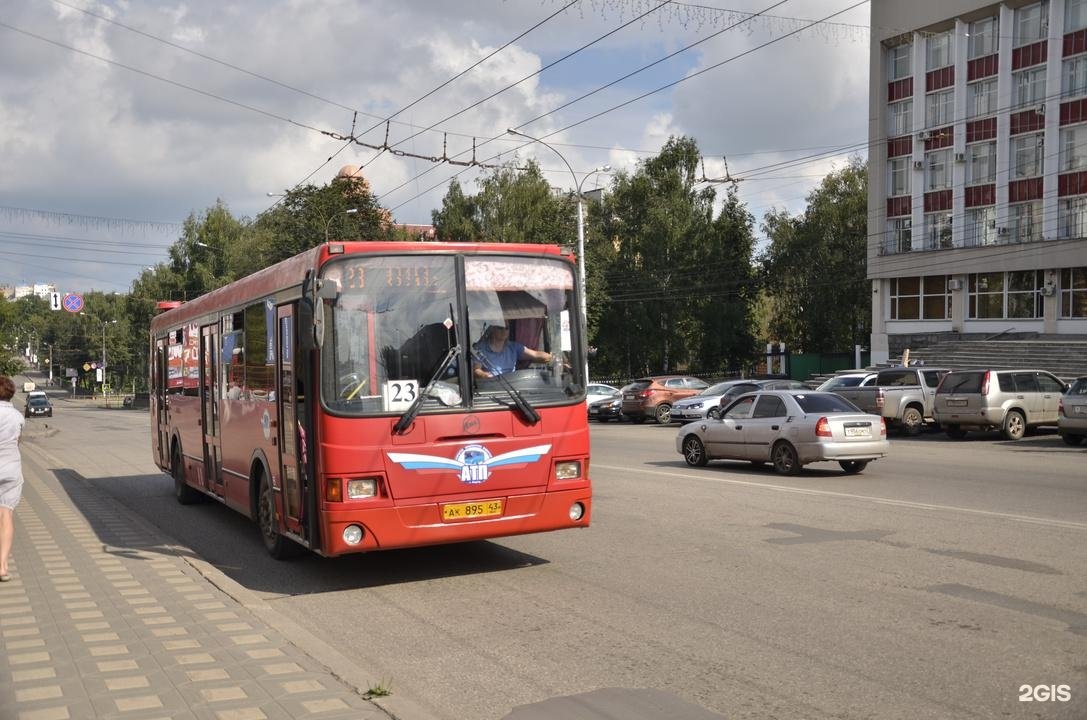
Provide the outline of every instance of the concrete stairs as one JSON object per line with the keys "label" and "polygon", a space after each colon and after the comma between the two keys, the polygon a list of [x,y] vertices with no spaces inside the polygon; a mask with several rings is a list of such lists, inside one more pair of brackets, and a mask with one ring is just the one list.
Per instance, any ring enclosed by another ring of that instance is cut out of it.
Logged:
{"label": "concrete stairs", "polygon": [[909,359],[911,365],[922,363],[927,366],[957,369],[985,368],[1000,369],[1044,369],[1067,381],[1082,376],[1087,376],[1087,340],[1054,340],[1032,339],[1028,340],[1008,340],[952,341],[938,342],[926,347],[910,350]]}

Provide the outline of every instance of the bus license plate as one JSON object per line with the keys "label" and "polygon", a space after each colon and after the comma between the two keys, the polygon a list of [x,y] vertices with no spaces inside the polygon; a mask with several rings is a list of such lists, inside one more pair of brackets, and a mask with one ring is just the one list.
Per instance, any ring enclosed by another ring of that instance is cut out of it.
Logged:
{"label": "bus license plate", "polygon": [[870,437],[871,433],[870,428],[866,427],[845,427],[845,435],[848,437]]}
{"label": "bus license plate", "polygon": [[460,521],[501,515],[503,511],[503,500],[487,500],[475,502],[445,504],[441,506],[443,521]]}

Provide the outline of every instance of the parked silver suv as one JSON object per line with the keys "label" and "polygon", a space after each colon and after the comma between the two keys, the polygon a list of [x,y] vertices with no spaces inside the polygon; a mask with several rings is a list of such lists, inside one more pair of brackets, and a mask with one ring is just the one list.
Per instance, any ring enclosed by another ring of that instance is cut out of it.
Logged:
{"label": "parked silver suv", "polygon": [[1060,401],[1058,425],[1059,433],[1068,445],[1079,445],[1087,435],[1087,376],[1077,378]]}
{"label": "parked silver suv", "polygon": [[1066,385],[1051,373],[1040,370],[982,370],[952,371],[943,377],[936,391],[934,407],[934,419],[942,426],[949,437],[960,439],[966,435],[967,429],[984,430],[1000,430],[1006,439],[1018,440],[1031,428],[1044,425],[1056,426],[1058,421],[1058,406]]}

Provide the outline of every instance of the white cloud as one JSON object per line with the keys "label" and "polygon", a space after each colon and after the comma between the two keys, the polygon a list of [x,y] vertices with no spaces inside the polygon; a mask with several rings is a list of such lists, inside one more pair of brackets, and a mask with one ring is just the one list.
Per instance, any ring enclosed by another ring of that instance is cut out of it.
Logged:
{"label": "white cloud", "polygon": [[[191,54],[56,3],[16,3],[4,20],[25,31],[118,63],[111,65],[18,32],[0,29],[0,184],[8,205],[110,217],[179,221],[222,198],[237,216],[253,216],[273,202],[266,194],[294,186],[344,145],[303,125],[347,134],[357,108],[356,132],[379,125],[363,139],[379,145],[386,135],[379,119],[408,104],[560,8],[560,1],[451,3],[434,0],[328,0],[247,0],[140,3],[70,0],[73,4],[195,51]],[[784,42],[587,122],[581,120],[755,45],[793,25],[756,21],[748,31],[726,33],[697,50],[523,127],[552,145],[579,174],[604,164],[628,171],[673,135],[692,135],[707,156],[706,174],[722,173],[726,153],[733,176],[805,153],[780,153],[785,148],[824,146],[865,139],[867,111],[867,42],[832,34]],[[573,182],[563,160],[541,144],[520,142],[502,133],[719,28],[724,16],[675,9],[652,16],[443,124],[449,135],[426,131],[399,147],[423,156],[469,152],[476,137],[477,160],[535,157],[557,187]],[[397,142],[447,116],[534,72],[650,7],[645,2],[631,1],[576,5],[396,118],[388,137]],[[370,163],[363,173],[400,222],[428,222],[453,175],[470,191],[480,170],[430,164],[354,146],[342,151],[310,180],[326,183],[342,165]],[[77,254],[39,243],[18,249],[38,256],[0,282],[54,281],[71,289],[91,286],[122,290],[139,271],[83,253],[89,263],[59,263],[45,256]],[[741,183],[742,196],[753,208],[783,203],[795,212],[818,179],[786,179]],[[87,239],[119,239],[116,229],[89,227],[68,230]],[[778,172],[782,176],[817,174],[832,166],[826,161]],[[27,230],[33,222],[0,217],[0,232]],[[819,0],[810,16],[831,5]]]}

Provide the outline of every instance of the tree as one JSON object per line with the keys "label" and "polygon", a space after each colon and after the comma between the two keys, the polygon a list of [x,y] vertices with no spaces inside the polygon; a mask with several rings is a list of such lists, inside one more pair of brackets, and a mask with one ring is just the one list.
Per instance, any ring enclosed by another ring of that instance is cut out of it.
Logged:
{"label": "tree", "polygon": [[474,198],[465,195],[459,183],[453,178],[446,194],[442,199],[442,209],[432,211],[432,220],[438,238],[446,241],[469,242],[482,237],[482,231]]}
{"label": "tree", "polygon": [[598,268],[590,274],[590,338],[600,349],[594,364],[595,372],[620,372],[629,375],[653,371],[669,372],[688,364],[713,372],[747,362],[753,349],[751,313],[752,299],[757,291],[751,265],[752,219],[731,190],[720,215],[714,219],[715,192],[712,187],[698,188],[696,180],[700,157],[696,143],[690,138],[671,138],[656,157],[646,160],[633,175],[619,173],[603,205],[590,215],[602,228],[602,235],[591,234],[594,246],[588,256]]}
{"label": "tree", "polygon": [[485,241],[512,243],[545,243],[569,245],[576,239],[575,201],[568,197],[556,197],[536,163],[530,160],[524,169],[511,166],[499,167],[478,181],[480,192],[473,196],[465,196],[458,183],[452,182],[442,202],[442,209],[431,213],[440,240]]}
{"label": "tree", "polygon": [[771,242],[763,261],[766,284],[773,297],[775,314],[769,326],[776,339],[805,352],[830,352],[850,350],[870,335],[870,289],[866,280],[867,204],[867,164],[855,157],[841,170],[830,173],[808,197],[808,206],[803,215],[793,218],[783,211],[766,214],[763,227]]}
{"label": "tree", "polygon": [[[272,208],[260,214],[240,246],[241,252],[234,256],[239,268],[256,256],[262,266],[273,264],[324,243],[327,237],[334,240],[367,240],[388,239],[392,238],[392,225],[389,212],[380,206],[367,181],[360,176],[336,178],[323,187],[309,185],[291,190]],[[348,215],[347,210],[356,210]]]}

